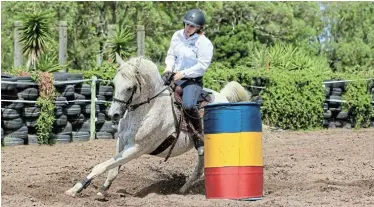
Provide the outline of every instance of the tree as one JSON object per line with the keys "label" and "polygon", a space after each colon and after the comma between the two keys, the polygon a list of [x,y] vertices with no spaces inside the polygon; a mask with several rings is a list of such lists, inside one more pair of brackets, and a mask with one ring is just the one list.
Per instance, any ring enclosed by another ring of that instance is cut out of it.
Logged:
{"label": "tree", "polygon": [[328,27],[328,32],[326,36],[326,44],[325,51],[328,56],[330,61],[330,65],[334,71],[338,71],[342,72],[347,71],[353,72],[354,71],[362,71],[373,70],[374,64],[374,30],[373,26],[374,22],[374,4],[371,2],[345,2],[337,3],[332,2],[324,4],[325,9],[323,14],[327,17]]}
{"label": "tree", "polygon": [[321,13],[318,4],[314,2],[254,2],[224,2],[222,6],[223,10],[215,10],[212,19],[216,23],[211,30],[213,34],[213,40],[217,47],[215,55],[215,60],[220,61],[228,61],[231,65],[244,61],[238,61],[241,59],[248,59],[248,55],[253,52],[258,43],[268,46],[272,46],[277,42],[282,42],[292,44],[314,55],[320,53],[321,47],[319,38],[324,28],[322,20],[320,16]]}

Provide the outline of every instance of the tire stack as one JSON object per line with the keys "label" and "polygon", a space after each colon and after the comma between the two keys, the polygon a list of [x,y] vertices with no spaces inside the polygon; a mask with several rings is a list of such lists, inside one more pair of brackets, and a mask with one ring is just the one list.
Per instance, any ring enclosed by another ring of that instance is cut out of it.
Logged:
{"label": "tire stack", "polygon": [[[81,83],[57,83],[55,82],[63,81],[82,80],[83,78],[81,74],[70,74],[62,72],[54,72],[54,79],[55,83],[54,85],[58,94],[56,98],[55,109],[55,121],[53,125],[52,130],[51,138],[55,139],[57,143],[68,143],[72,141],[77,141],[73,135],[74,123],[82,121],[79,117],[81,113],[81,106],[76,103],[77,95],[76,97],[75,88]],[[82,138],[85,140],[89,140],[89,134]]]}
{"label": "tire stack", "polygon": [[117,131],[117,125],[113,125],[113,123],[110,119],[108,115],[109,107],[110,109],[110,103],[108,102],[112,101],[113,97],[113,93],[114,89],[112,85],[103,85],[99,82],[99,89],[97,92],[97,104],[99,108],[99,113],[97,113],[96,132],[96,138],[99,139],[113,139],[114,135]]}
{"label": "tire stack", "polygon": [[[65,143],[81,141],[88,141],[90,137],[91,98],[91,85],[83,83],[58,83],[58,81],[66,81],[83,80],[82,74],[75,74],[69,73],[57,72],[52,74],[54,75],[55,87],[58,94],[56,98],[55,111],[55,121],[52,127],[51,139],[55,139],[56,143]],[[1,134],[1,141],[4,146],[10,146],[28,144],[37,144],[36,126],[37,120],[40,114],[40,108],[36,106],[36,103],[32,103],[12,102],[16,100],[36,101],[39,96],[38,85],[26,85],[21,82],[31,82],[34,83],[31,77],[15,77],[2,75],[2,81],[20,82],[19,84],[13,84],[1,83],[2,91],[1,96],[2,100],[12,100],[9,102],[2,101]],[[118,126],[113,125],[107,114],[110,107],[110,102],[113,97],[113,86],[107,86],[101,85],[99,81],[96,86],[96,117],[95,121],[96,129],[96,139],[113,139]],[[108,101],[109,103],[103,102]]]}
{"label": "tire stack", "polygon": [[[56,101],[64,101],[60,103],[56,102],[56,111],[62,111],[58,114],[56,114],[56,124],[54,127],[54,136],[61,138],[70,135],[73,142],[82,141],[88,141],[90,137],[91,113],[91,85],[86,83],[78,83],[72,84],[63,84],[59,85],[55,84],[56,89],[62,94],[56,98]],[[96,99],[95,112],[96,116],[95,120],[96,134],[96,139],[113,139],[116,129],[112,127],[112,123],[106,113],[108,107],[106,103],[100,101],[111,101],[113,96],[113,86],[101,86],[99,82],[96,85]],[[64,81],[65,77],[67,81],[76,80],[83,80],[82,74],[60,73],[60,75],[55,77],[55,81]],[[63,103],[66,99],[67,103]]]}
{"label": "tire stack", "polygon": [[344,111],[342,108],[342,96],[346,91],[346,83],[344,82],[335,82],[333,83],[329,83],[325,84],[325,90],[326,100],[323,106],[324,110],[324,116],[323,127],[328,128],[346,128],[350,129],[352,126],[352,121],[348,111]]}
{"label": "tire stack", "polygon": [[[55,84],[56,89],[60,94],[60,96],[56,97],[56,119],[55,124],[53,127],[53,136],[61,142],[71,142],[87,141],[90,139],[91,113],[91,86],[89,83],[77,83]],[[100,101],[111,101],[113,96],[113,86],[101,86],[99,81],[96,86],[96,101],[95,112],[96,116],[95,120],[96,134],[96,139],[113,139],[116,131],[116,126],[111,126],[113,125],[106,112],[109,108],[108,104]],[[54,73],[55,81],[66,81],[83,80],[82,74],[64,73]]]}
{"label": "tire stack", "polygon": [[251,94],[251,100],[260,104],[262,104],[262,100],[260,94],[263,86],[264,88],[268,80],[264,78],[260,77],[253,77],[253,87],[248,88],[248,89]]}
{"label": "tire stack", "polygon": [[[34,83],[30,76],[18,76],[14,77],[6,76],[2,76],[2,81],[6,81],[17,82],[17,84],[13,84],[3,83],[1,85],[2,89],[1,100],[14,100],[14,102],[2,101],[2,111],[1,130],[2,134],[1,139],[3,146],[10,146],[28,144],[29,134],[35,133],[35,127],[36,121],[40,113],[40,108],[36,106],[36,103],[32,103],[32,101],[36,101],[39,95],[38,86],[36,85],[21,84],[25,82],[28,83]],[[31,103],[16,102],[18,101],[31,101]]]}

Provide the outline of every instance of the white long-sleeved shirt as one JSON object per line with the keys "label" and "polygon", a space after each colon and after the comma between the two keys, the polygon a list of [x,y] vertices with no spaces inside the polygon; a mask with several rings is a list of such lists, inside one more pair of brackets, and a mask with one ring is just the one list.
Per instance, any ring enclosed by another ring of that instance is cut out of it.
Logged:
{"label": "white long-sleeved shirt", "polygon": [[205,73],[209,66],[210,66],[213,54],[213,45],[211,41],[205,36],[196,34],[196,33],[187,39],[183,29],[177,31],[173,34],[169,48],[165,59],[166,69],[168,71],[172,70],[175,72],[181,71],[183,78],[190,78],[201,77]]}

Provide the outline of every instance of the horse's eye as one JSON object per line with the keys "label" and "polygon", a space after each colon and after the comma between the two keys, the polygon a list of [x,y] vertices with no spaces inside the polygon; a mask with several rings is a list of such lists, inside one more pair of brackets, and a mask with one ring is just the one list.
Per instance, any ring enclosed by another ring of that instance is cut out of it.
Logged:
{"label": "horse's eye", "polygon": [[128,86],[127,91],[132,91],[133,89],[133,87],[129,87]]}

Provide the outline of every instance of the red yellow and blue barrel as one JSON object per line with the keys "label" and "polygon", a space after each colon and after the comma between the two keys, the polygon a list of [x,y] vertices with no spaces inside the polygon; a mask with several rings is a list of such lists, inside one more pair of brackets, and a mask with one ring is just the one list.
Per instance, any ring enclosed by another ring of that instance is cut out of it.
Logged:
{"label": "red yellow and blue barrel", "polygon": [[225,103],[206,105],[204,111],[204,144],[205,148],[204,161],[205,187],[206,198],[211,199],[232,199],[255,200],[262,199],[263,195],[263,167],[262,144],[262,122],[261,117],[260,104],[252,102],[241,102],[237,103]]}

